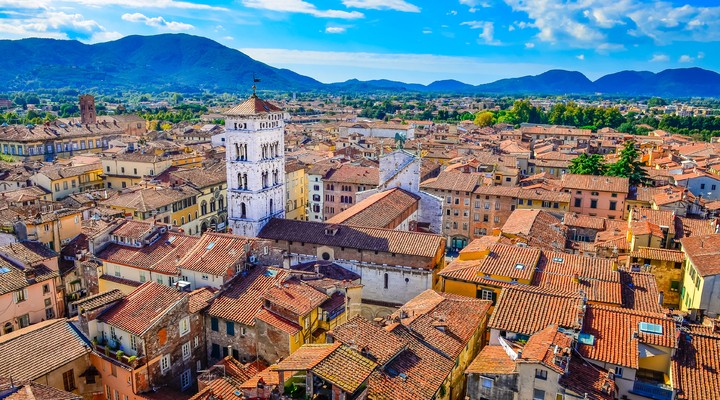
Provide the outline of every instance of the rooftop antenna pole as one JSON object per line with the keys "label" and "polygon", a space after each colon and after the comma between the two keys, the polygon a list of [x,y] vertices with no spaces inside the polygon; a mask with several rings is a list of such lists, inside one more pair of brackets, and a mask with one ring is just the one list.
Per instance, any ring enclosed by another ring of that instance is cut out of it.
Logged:
{"label": "rooftop antenna pole", "polygon": [[256,89],[257,89],[255,84],[260,82],[260,79],[256,77],[255,73],[253,73],[253,83],[252,87],[253,91],[253,97],[257,97],[256,94]]}

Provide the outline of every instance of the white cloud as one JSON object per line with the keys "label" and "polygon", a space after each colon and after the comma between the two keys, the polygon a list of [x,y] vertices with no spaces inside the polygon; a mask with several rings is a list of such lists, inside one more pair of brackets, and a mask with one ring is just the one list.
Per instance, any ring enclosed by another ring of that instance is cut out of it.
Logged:
{"label": "white cloud", "polygon": [[159,28],[163,30],[176,31],[182,31],[194,29],[193,25],[175,21],[167,21],[162,16],[154,17],[148,17],[140,13],[135,13],[131,14],[127,13],[122,15],[121,19],[130,22],[143,23],[148,26]]}
{"label": "white cloud", "polygon": [[535,44],[530,42],[526,43],[525,44],[525,48],[531,49],[535,47]]}
{"label": "white cloud", "polygon": [[64,39],[68,38],[66,31],[70,31],[83,32],[91,35],[95,33],[104,32],[106,29],[94,20],[88,19],[77,13],[71,14],[60,11],[43,11],[26,19],[24,18],[0,19],[0,32],[14,36],[29,37],[59,38]]}
{"label": "white cloud", "polygon": [[345,27],[333,26],[329,26],[325,28],[325,33],[334,34],[339,34],[347,32]]}
{"label": "white cloud", "polygon": [[102,32],[97,32],[93,34],[88,42],[91,43],[97,43],[113,41],[122,38],[124,35],[118,32],[112,31],[113,32],[101,31]]}
{"label": "white cloud", "polygon": [[669,56],[665,54],[653,54],[652,58],[648,61],[653,62],[668,62],[669,60]]}
{"label": "white cloud", "polygon": [[456,10],[452,10],[448,12],[447,15],[451,15],[453,16],[457,15],[457,11]]}
{"label": "white cloud", "polygon": [[694,61],[695,59],[692,57],[688,55],[681,55],[678,61],[681,63],[689,63]]}
{"label": "white cloud", "polygon": [[577,59],[582,61],[585,60],[585,56],[584,54],[580,54],[576,56]]}
{"label": "white cloud", "polygon": [[426,28],[422,30],[422,33],[425,34],[431,34],[433,33],[431,29],[427,28]]}
{"label": "white cloud", "polygon": [[421,11],[420,8],[415,5],[402,0],[343,0],[342,3],[347,7],[365,9],[388,10],[392,10],[406,12],[412,12],[417,13]]}
{"label": "white cloud", "polygon": [[495,45],[501,44],[494,39],[494,23],[487,21],[466,21],[459,24],[462,25],[468,26],[472,29],[481,29],[482,31],[478,36],[481,43]]}
{"label": "white cloud", "polygon": [[221,39],[228,41],[230,41],[234,40],[234,37],[230,36],[225,36]]}
{"label": "white cloud", "polygon": [[649,37],[658,44],[666,44],[676,41],[699,41],[708,42],[720,40],[720,7],[698,7],[690,5],[677,6],[667,1],[619,0],[584,0],[580,1],[558,0],[504,0],[515,12],[525,12],[531,21],[530,25],[538,30],[537,38],[546,42],[563,44],[571,47],[592,48],[599,43],[607,43],[609,35],[619,42],[623,38],[616,38],[619,32],[618,27],[626,26],[622,30],[625,34],[636,37]]}
{"label": "white cloud", "polygon": [[516,28],[512,25],[511,24],[508,28],[508,31],[513,32],[511,31],[515,31]]}
{"label": "white cloud", "polygon": [[[168,0],[154,0],[150,1],[144,0],[62,0],[63,3],[71,3],[94,7],[117,6],[136,9],[166,9],[170,8],[202,10],[229,11],[227,8],[186,1]],[[46,9],[57,5],[58,1],[54,0],[0,0],[0,8],[4,7],[23,8]]]}
{"label": "white cloud", "polygon": [[308,14],[317,17],[326,18],[349,19],[357,19],[365,17],[363,13],[356,11],[327,10],[320,10],[313,4],[300,0],[242,0],[243,5],[250,8],[261,9],[273,11]]}
{"label": "white cloud", "polygon": [[703,59],[705,57],[705,53],[703,52],[698,52],[697,57],[697,59]]}
{"label": "white cloud", "polygon": [[[459,0],[459,3],[475,9],[479,7],[484,8],[490,8],[491,4],[490,3],[486,1],[476,0]],[[474,10],[470,12],[474,12],[477,10]]]}

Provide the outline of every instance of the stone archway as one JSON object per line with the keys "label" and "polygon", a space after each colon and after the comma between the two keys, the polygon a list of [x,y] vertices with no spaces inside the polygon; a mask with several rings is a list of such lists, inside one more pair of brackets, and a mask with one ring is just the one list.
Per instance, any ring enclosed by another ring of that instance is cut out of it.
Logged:
{"label": "stone archway", "polygon": [[205,222],[202,222],[201,227],[201,233],[203,233],[207,231],[208,227],[207,222],[203,221]]}

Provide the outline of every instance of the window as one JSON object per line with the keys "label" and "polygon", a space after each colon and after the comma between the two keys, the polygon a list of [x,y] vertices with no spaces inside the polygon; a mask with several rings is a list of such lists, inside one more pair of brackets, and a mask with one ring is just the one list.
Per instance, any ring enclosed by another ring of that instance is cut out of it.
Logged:
{"label": "window", "polygon": [[70,370],[63,373],[63,382],[65,391],[71,392],[77,388],[75,384],[74,373],[73,369],[70,369]]}
{"label": "window", "polygon": [[701,184],[700,187],[700,189],[705,189],[706,184],[705,186],[705,184]]}
{"label": "window", "polygon": [[132,350],[137,350],[137,337],[134,335],[130,335],[130,346]]}
{"label": "window", "polygon": [[196,371],[198,371],[202,370],[202,362],[201,360],[197,360],[196,365]]}
{"label": "window", "polygon": [[230,321],[226,321],[226,333],[231,336],[233,336],[235,335],[234,322]]}
{"label": "window", "polygon": [[597,199],[591,199],[590,206],[590,208],[594,208],[593,209],[597,208]]}
{"label": "window", "polygon": [[59,183],[55,183],[55,191],[58,192],[60,191],[60,188]]}
{"label": "window", "polygon": [[489,217],[486,213],[484,216],[483,214],[483,222],[489,222]]}
{"label": "window", "polygon": [[212,343],[211,348],[211,357],[215,359],[218,359],[220,356],[220,347],[218,344],[214,343]]}
{"label": "window", "polygon": [[680,287],[680,281],[671,281],[670,286],[670,291],[674,292],[678,292]]}
{"label": "window", "polygon": [[547,380],[547,371],[543,369],[536,369],[535,372],[535,377],[536,379]]}
{"label": "window", "polygon": [[600,194],[598,193],[600,192],[595,191],[591,192],[591,195],[593,196],[597,196]]}
{"label": "window", "polygon": [[617,202],[615,201],[610,201],[609,205],[609,209],[612,210],[616,210],[617,208]]}
{"label": "window", "polygon": [[611,197],[616,198],[618,197],[618,194],[617,193],[613,193],[612,192]]}
{"label": "window", "polygon": [[712,191],[716,190],[716,185],[711,185],[711,190],[714,190]]}
{"label": "window", "polygon": [[44,284],[42,287],[43,294],[45,295],[49,293],[50,293],[49,284]]}
{"label": "window", "polygon": [[192,374],[190,369],[188,369],[182,372],[180,379],[181,383],[181,388],[183,389],[187,389],[191,384],[191,382]]}
{"label": "window", "polygon": [[581,207],[582,199],[580,198],[575,198],[574,201],[574,207]]}
{"label": "window", "polygon": [[141,282],[146,282],[146,275],[144,271],[141,271],[139,274],[140,283]]}
{"label": "window", "polygon": [[194,338],[194,346],[195,348],[199,347],[199,338],[200,337],[196,336]]}
{"label": "window", "polygon": [[114,400],[120,400],[120,395],[118,390],[115,390],[114,393]]}
{"label": "window", "polygon": [[493,296],[494,292],[490,290],[484,289],[482,289],[480,294],[480,298],[483,300],[493,300]]}
{"label": "window", "polygon": [[26,300],[27,300],[28,294],[28,293],[27,289],[20,289],[22,290],[17,290],[15,293],[15,303],[20,303]]}
{"label": "window", "polygon": [[189,317],[185,317],[180,321],[179,328],[179,333],[181,337],[189,333],[190,331],[190,324]]}
{"label": "window", "polygon": [[117,377],[117,365],[115,363],[111,363],[111,375],[115,377]]}
{"label": "window", "polygon": [[388,289],[389,283],[389,277],[388,273],[385,273],[384,276],[384,289]]}
{"label": "window", "polygon": [[106,387],[106,398],[109,400],[111,397],[111,390],[109,386],[107,384]]}
{"label": "window", "polygon": [[167,372],[170,368],[171,364],[170,356],[169,354],[167,355],[163,355],[161,359],[160,365],[161,369],[161,373],[163,373]]}
{"label": "window", "polygon": [[212,318],[211,319],[211,327],[212,331],[216,331],[215,332],[219,331],[218,324],[218,319],[214,317]]}
{"label": "window", "polygon": [[243,338],[246,334],[246,327],[242,326],[241,327],[240,332],[241,336],[243,336]]}
{"label": "window", "polygon": [[646,333],[657,334],[661,335],[663,330],[661,325],[652,323],[644,322],[640,322],[639,327],[641,332]]}
{"label": "window", "polygon": [[533,400],[544,400],[545,398],[545,391],[543,390],[538,389],[534,389],[533,394]]}
{"label": "window", "polygon": [[484,388],[488,388],[488,389],[493,387],[493,380],[488,378],[483,377],[482,380],[482,387]]}
{"label": "window", "polygon": [[623,368],[621,367],[615,367],[615,376],[620,377],[624,376],[623,375]]}
{"label": "window", "polygon": [[494,219],[494,223],[498,223],[500,222],[500,218],[499,216],[495,216]]}
{"label": "window", "polygon": [[191,342],[189,341],[182,345],[182,356],[183,360],[187,360],[191,355]]}

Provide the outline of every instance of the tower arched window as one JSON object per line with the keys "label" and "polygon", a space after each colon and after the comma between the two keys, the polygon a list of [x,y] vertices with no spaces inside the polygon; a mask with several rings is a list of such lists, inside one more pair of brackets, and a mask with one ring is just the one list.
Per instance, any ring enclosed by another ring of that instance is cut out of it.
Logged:
{"label": "tower arched window", "polygon": [[201,215],[203,215],[207,214],[207,202],[204,200],[203,200],[200,207]]}
{"label": "tower arched window", "polygon": [[218,202],[219,210],[223,210],[224,208],[224,198],[225,197],[221,196],[218,198]]}
{"label": "tower arched window", "polygon": [[274,208],[273,199],[270,199],[269,202],[269,208],[270,214],[274,213]]}
{"label": "tower arched window", "polygon": [[246,205],[243,201],[240,205],[240,218],[241,218],[245,219],[247,214],[246,213]]}

